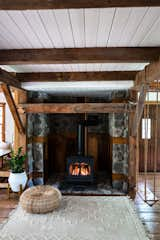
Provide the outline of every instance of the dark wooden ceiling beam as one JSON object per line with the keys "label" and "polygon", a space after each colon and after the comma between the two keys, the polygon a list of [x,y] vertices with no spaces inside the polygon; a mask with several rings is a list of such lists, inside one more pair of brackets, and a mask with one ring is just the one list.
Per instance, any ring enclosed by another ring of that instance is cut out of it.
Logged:
{"label": "dark wooden ceiling beam", "polygon": [[2,82],[13,87],[20,88],[21,86],[21,84],[16,77],[17,76],[15,76],[12,74],[0,68],[0,82]]}
{"label": "dark wooden ceiling beam", "polygon": [[20,49],[4,50],[0,50],[0,64],[10,65],[23,64],[62,64],[83,63],[124,63],[122,62],[129,63],[150,62],[158,59],[160,52],[160,47],[111,47],[107,48],[103,47],[98,47],[96,48],[75,48],[53,49]]}
{"label": "dark wooden ceiling beam", "polygon": [[137,73],[136,71],[105,71],[103,72],[43,72],[21,73],[17,73],[16,75],[17,79],[21,82],[51,82],[75,81],[103,81],[116,80],[116,81],[134,80]]}
{"label": "dark wooden ceiling beam", "polygon": [[112,112],[118,113],[122,113],[129,112],[130,110],[129,105],[126,103],[29,103],[27,104],[20,104],[18,107],[19,112],[22,113],[45,113],[49,114],[58,113],[103,113],[114,113]]}
{"label": "dark wooden ceiling beam", "polygon": [[52,0],[48,1],[40,0],[29,0],[31,1],[25,0],[0,0],[0,9],[7,10],[26,10],[31,9],[29,10],[36,9],[34,10],[43,9],[58,9],[79,8],[100,8],[121,7],[145,7],[160,6],[160,2],[157,0],[152,0],[148,1],[144,0],[133,0],[135,1],[123,0],[119,1],[119,0],[91,0],[77,0],[79,1],[73,0]]}

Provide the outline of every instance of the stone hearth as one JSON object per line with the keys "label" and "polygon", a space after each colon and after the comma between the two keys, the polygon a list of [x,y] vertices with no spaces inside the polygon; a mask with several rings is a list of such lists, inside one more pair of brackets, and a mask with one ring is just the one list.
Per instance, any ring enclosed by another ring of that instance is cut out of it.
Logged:
{"label": "stone hearth", "polygon": [[122,195],[126,194],[126,189],[121,189],[113,188],[112,184],[111,179],[105,172],[103,173],[101,172],[95,176],[95,181],[89,184],[81,183],[79,184],[69,183],[64,180],[67,177],[63,175],[65,174],[56,174],[50,178],[49,179],[47,182],[47,184],[51,185],[57,188],[65,195],[69,194],[80,195]]}

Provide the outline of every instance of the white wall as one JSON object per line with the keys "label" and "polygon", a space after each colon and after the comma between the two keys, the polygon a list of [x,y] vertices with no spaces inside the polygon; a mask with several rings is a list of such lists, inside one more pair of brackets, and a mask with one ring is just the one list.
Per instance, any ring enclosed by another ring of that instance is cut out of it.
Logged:
{"label": "white wall", "polygon": [[0,102],[6,103],[5,110],[5,141],[8,142],[12,143],[14,139],[13,140],[14,134],[14,121],[12,117],[12,115],[10,111],[4,95],[1,91],[0,93]]}

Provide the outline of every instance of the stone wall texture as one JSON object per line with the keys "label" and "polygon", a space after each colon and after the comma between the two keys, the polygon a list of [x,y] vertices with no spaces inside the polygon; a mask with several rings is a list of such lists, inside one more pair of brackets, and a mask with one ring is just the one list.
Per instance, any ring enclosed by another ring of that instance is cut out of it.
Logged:
{"label": "stone wall texture", "polygon": [[[46,137],[48,134],[50,129],[49,126],[49,115],[45,114],[28,114],[27,117],[27,135],[28,139],[31,139],[33,137]],[[44,144],[42,143],[36,143],[32,142],[28,144],[28,166],[29,172],[43,172],[44,170]],[[48,99],[48,95],[44,93],[38,93],[30,92],[28,97],[30,101],[34,96],[34,99],[41,101],[41,100]],[[34,183],[32,182],[29,183],[30,185],[35,184],[33,185],[39,184],[43,184],[43,179],[41,178],[37,179],[36,179]]]}
{"label": "stone wall texture", "polygon": [[[126,176],[128,176],[128,168],[129,152],[129,148],[128,144],[113,144],[112,149],[112,173],[115,174],[122,174]],[[111,137],[118,137],[127,138],[128,136],[128,114],[124,113],[112,113],[114,114],[109,114],[109,133]],[[113,182],[112,180],[113,187],[121,189],[122,188],[126,188],[124,189],[126,192],[128,187],[126,182],[122,180],[114,180]]]}

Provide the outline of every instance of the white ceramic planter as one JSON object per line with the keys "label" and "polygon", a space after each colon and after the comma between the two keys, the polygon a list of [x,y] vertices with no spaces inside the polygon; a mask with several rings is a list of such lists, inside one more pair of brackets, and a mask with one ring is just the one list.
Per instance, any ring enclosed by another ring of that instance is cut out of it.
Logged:
{"label": "white ceramic planter", "polygon": [[20,173],[12,173],[11,171],[8,181],[9,183],[12,191],[15,192],[19,192],[20,190],[20,185],[22,185],[22,189],[24,189],[26,185],[27,181],[27,177],[26,172]]}

